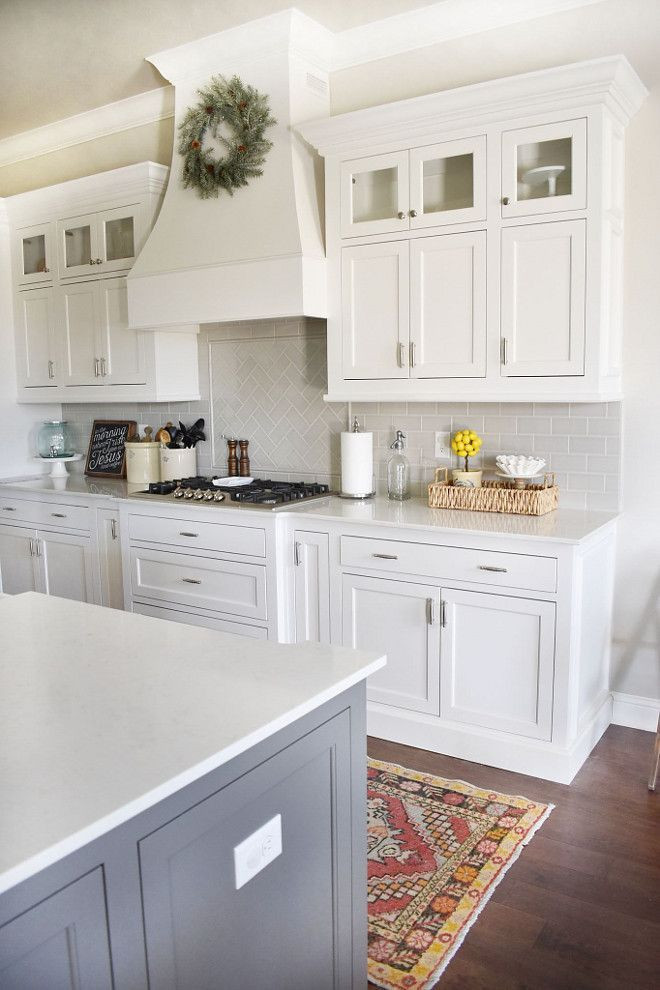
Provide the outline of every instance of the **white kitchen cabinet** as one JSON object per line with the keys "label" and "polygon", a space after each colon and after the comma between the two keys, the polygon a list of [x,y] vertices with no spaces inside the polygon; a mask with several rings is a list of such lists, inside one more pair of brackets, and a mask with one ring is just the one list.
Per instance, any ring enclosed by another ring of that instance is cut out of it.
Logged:
{"label": "white kitchen cabinet", "polygon": [[441,664],[440,715],[443,719],[549,741],[552,734],[555,616],[555,603],[479,592],[443,589],[443,620],[441,640]]}
{"label": "white kitchen cabinet", "polygon": [[18,594],[26,592],[42,590],[39,571],[35,554],[35,530],[12,526],[0,525],[0,592],[7,594]]}
{"label": "white kitchen cabinet", "polygon": [[343,373],[346,379],[408,378],[409,312],[408,294],[409,278],[409,245],[399,241],[345,248],[342,253]]}
{"label": "white kitchen cabinet", "polygon": [[342,580],[342,614],[343,646],[387,653],[387,665],[368,679],[367,700],[409,710],[437,715],[439,711],[440,619],[440,590],[436,587],[404,581],[349,574],[344,574]]}
{"label": "white kitchen cabinet", "polygon": [[132,607],[133,612],[157,618],[216,630],[222,632],[254,639],[265,640],[269,637],[266,627],[211,616],[191,611],[160,605],[156,606],[143,602],[135,601]]}
{"label": "white kitchen cabinet", "polygon": [[586,220],[573,220],[507,227],[502,232],[502,280],[501,299],[502,375],[529,377],[562,376],[580,376],[584,374],[585,332]]}
{"label": "white kitchen cabinet", "polygon": [[52,388],[60,382],[62,368],[60,345],[55,312],[55,289],[51,286],[36,287],[16,293],[15,324],[17,344],[17,369],[19,386],[27,389],[36,388]]}
{"label": "white kitchen cabinet", "polygon": [[58,291],[64,341],[66,384],[72,386],[101,386],[139,384],[146,382],[144,347],[144,335],[128,328],[127,291],[126,278],[110,278],[97,281],[88,281],[63,285]]}
{"label": "white kitchen cabinet", "polygon": [[487,315],[486,304],[486,231],[475,231],[419,238],[410,242],[410,336],[409,361],[411,378],[448,378],[483,377],[486,373]]}
{"label": "white kitchen cabinet", "polygon": [[[298,131],[325,158],[328,279],[328,402],[479,401],[571,402],[610,401],[622,398],[620,319],[624,128],[648,94],[624,56],[615,56],[465,87],[304,123]],[[474,236],[472,260],[459,239]],[[487,242],[487,264],[482,263],[480,238]],[[428,237],[441,226],[447,240]],[[405,285],[406,247],[409,259],[409,283]]]}
{"label": "white kitchen cabinet", "polygon": [[56,268],[55,261],[53,223],[45,222],[22,228],[15,232],[13,240],[14,266],[18,285],[40,284],[53,281]]}
{"label": "white kitchen cabinet", "polygon": [[293,535],[295,572],[294,577],[295,639],[297,643],[305,642],[330,643],[329,541],[328,534],[296,530]]}
{"label": "white kitchen cabinet", "polygon": [[135,258],[140,216],[138,204],[83,215],[62,220],[57,223],[58,262],[60,278],[104,274],[113,271],[130,269]]}
{"label": "white kitchen cabinet", "polygon": [[102,508],[97,510],[98,532],[98,544],[100,583],[100,593],[101,604],[118,609],[124,609],[124,600],[120,530],[120,516],[119,511],[115,509]]}
{"label": "white kitchen cabinet", "polygon": [[341,163],[341,237],[347,237],[393,233],[432,226],[486,219],[486,137],[478,136],[454,141],[442,142],[393,153],[364,157]]}
{"label": "white kitchen cabinet", "polygon": [[548,123],[519,129],[505,130],[502,135],[502,214],[504,218],[574,210],[584,210],[587,205],[587,119]]}
{"label": "white kitchen cabinet", "polygon": [[38,564],[43,582],[43,591],[47,594],[74,600],[93,603],[97,601],[95,574],[95,557],[90,537],[54,532],[38,531],[36,541],[37,545],[36,549]]}

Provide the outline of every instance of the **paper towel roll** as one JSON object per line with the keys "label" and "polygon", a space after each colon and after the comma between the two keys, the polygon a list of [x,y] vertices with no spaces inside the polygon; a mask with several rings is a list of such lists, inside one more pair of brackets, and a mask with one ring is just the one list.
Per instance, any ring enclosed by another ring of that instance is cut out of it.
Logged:
{"label": "paper towel roll", "polygon": [[341,432],[341,494],[354,497],[365,497],[373,493],[373,434],[369,432]]}

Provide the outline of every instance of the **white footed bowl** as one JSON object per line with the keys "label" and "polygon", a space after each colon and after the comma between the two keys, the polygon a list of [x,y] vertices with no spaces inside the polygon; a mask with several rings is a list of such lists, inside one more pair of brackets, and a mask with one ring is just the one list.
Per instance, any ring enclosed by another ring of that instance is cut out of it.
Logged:
{"label": "white footed bowl", "polygon": [[496,462],[500,472],[513,478],[529,478],[537,476],[544,470],[546,463],[544,459],[530,456],[518,455],[497,455]]}

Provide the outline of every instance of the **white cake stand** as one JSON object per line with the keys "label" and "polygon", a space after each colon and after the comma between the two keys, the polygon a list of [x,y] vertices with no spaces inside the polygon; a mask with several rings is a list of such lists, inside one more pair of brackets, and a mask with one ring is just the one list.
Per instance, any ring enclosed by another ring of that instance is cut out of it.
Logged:
{"label": "white cake stand", "polygon": [[67,463],[81,460],[83,455],[78,453],[64,457],[46,457],[36,456],[35,460],[43,464],[46,463],[51,465],[51,470],[49,476],[52,478],[64,478],[68,476],[68,472],[66,466]]}
{"label": "white cake stand", "polygon": [[513,482],[516,489],[524,489],[528,483],[544,478],[546,471],[534,475],[514,476],[500,471],[496,471],[496,476],[506,481]]}

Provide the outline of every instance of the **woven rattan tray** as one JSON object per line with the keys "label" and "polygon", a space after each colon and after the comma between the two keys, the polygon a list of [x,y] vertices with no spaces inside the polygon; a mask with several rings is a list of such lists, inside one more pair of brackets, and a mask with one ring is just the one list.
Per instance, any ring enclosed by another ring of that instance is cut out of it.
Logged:
{"label": "woven rattan tray", "polygon": [[435,481],[428,486],[428,503],[430,507],[528,515],[543,515],[558,508],[559,491],[553,474],[546,474],[541,485],[531,485],[521,488],[516,486],[516,481],[485,481],[480,488],[470,488],[453,485],[448,478],[447,468],[438,468],[435,473]]}

